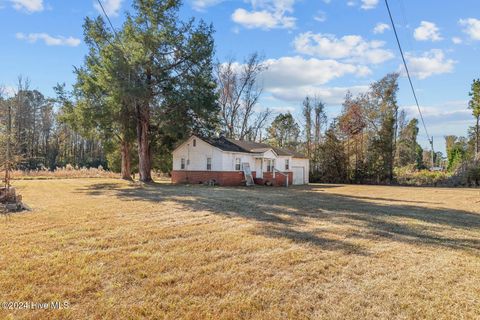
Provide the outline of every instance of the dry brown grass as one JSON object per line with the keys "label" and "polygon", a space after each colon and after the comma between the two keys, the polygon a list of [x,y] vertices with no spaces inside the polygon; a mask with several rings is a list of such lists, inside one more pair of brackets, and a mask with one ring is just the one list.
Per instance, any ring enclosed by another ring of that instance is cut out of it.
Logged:
{"label": "dry brown grass", "polygon": [[99,179],[76,180],[19,181],[15,183],[33,211],[13,216],[9,222],[0,221],[0,301],[36,301],[69,300],[71,308],[59,311],[0,311],[0,319],[141,319],[430,319],[480,319],[480,191],[473,189],[443,189],[399,187],[314,185],[296,188],[229,188],[159,184],[142,187],[115,180]]}
{"label": "dry brown grass", "polygon": [[45,170],[31,170],[27,171],[21,170],[16,170],[12,171],[11,175],[12,179],[17,180],[30,180],[53,179],[66,179],[89,178],[120,178],[120,174],[110,171],[97,168],[80,168],[76,169],[70,166],[63,168],[57,168],[53,171]]}

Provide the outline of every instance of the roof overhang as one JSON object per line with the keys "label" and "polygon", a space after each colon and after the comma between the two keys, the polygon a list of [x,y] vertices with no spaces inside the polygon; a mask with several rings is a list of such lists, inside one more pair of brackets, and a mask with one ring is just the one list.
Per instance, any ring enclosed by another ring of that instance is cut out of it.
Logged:
{"label": "roof overhang", "polygon": [[[276,153],[274,149],[269,149],[265,151],[260,153],[255,153],[254,156],[255,158],[262,159],[274,159],[278,158],[278,154]],[[274,157],[270,157],[265,155],[265,154],[270,151],[273,153]]]}

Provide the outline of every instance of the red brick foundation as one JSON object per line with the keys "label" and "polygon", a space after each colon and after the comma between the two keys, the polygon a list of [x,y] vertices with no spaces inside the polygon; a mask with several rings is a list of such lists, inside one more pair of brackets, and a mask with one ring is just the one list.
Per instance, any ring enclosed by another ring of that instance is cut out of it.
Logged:
{"label": "red brick foundation", "polygon": [[[271,172],[264,172],[263,174],[263,178],[261,178],[255,179],[255,183],[258,184],[263,185],[267,183],[268,182],[272,183],[275,186],[285,186],[286,184],[286,178],[283,174],[275,173],[275,178],[273,178],[273,173]],[[292,185],[293,179],[293,173],[291,172],[283,172],[284,174],[288,174],[288,181],[289,185]]]}
{"label": "red brick foundation", "polygon": [[[174,170],[171,177],[172,183],[177,184],[187,183],[192,184],[198,184],[206,182],[214,179],[216,183],[222,186],[240,186],[245,185],[245,180],[244,173],[240,171],[180,171]],[[255,178],[255,172],[252,172],[253,177]]]}
{"label": "red brick foundation", "polygon": [[[175,184],[200,184],[214,179],[218,185],[225,186],[240,186],[245,185],[244,173],[240,171],[192,171],[174,170],[171,174],[171,181]],[[263,185],[267,182],[271,182],[275,186],[286,186],[286,177],[280,174],[276,173],[273,179],[273,173],[269,172],[263,172],[263,179],[256,179],[256,174],[255,170],[252,174],[256,184]],[[291,185],[293,180],[293,176],[292,172],[288,172],[289,180],[289,185]]]}

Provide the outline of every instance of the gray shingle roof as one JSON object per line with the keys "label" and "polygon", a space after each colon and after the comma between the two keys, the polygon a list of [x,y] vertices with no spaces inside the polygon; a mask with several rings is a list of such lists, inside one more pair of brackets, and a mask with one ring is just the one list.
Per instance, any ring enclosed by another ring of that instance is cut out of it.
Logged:
{"label": "gray shingle roof", "polygon": [[209,138],[199,137],[201,139],[213,146],[217,147],[221,150],[229,152],[261,153],[265,152],[271,149],[273,149],[277,155],[284,156],[291,156],[297,158],[307,158],[302,154],[297,152],[279,148],[273,147],[267,144],[250,141],[238,140],[222,137]]}
{"label": "gray shingle roof", "polygon": [[212,138],[198,137],[201,139],[211,145],[221,150],[231,152],[249,152],[234,143],[223,137],[216,138]]}

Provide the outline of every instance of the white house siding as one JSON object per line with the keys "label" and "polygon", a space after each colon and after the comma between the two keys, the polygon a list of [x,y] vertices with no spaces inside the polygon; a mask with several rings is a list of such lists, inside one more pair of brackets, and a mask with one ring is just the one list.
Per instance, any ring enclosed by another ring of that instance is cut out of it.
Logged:
{"label": "white house siding", "polygon": [[[295,172],[304,172],[303,184],[309,183],[309,160],[302,158],[296,158],[289,156],[278,156],[270,150],[267,151],[263,154],[254,154],[230,152],[225,152],[211,145],[196,137],[191,137],[173,152],[173,170],[177,171],[181,170],[181,158],[185,159],[185,171],[207,171],[207,158],[211,158],[212,164],[211,171],[235,171],[235,162],[236,158],[240,158],[242,163],[248,162],[252,171],[260,171],[260,161],[256,161],[256,157],[263,156],[263,171],[266,172],[267,168],[266,159],[275,159],[275,168],[281,171],[288,171],[293,172],[293,180],[298,182],[298,174],[295,180]],[[285,170],[285,160],[289,159],[289,170]],[[196,147],[192,146],[194,138],[196,141]],[[257,172],[257,177],[262,176],[261,172]]]}
{"label": "white house siding", "polygon": [[[212,171],[223,171],[222,155],[221,151],[200,139],[192,137],[189,139],[173,152],[173,170],[181,170],[181,158],[185,159],[186,166],[184,170],[197,171],[203,171],[207,170],[207,159],[209,156],[212,160]],[[193,140],[196,139],[196,147],[193,146]]]}
{"label": "white house siding", "polygon": [[269,151],[264,152],[263,157],[265,158],[276,159],[277,157],[277,155],[271,150],[267,150]]}
{"label": "white house siding", "polygon": [[224,171],[235,171],[235,162],[237,158],[241,158],[241,163],[249,163],[250,167],[254,172],[255,170],[255,166],[254,155],[250,154],[242,153],[227,152],[223,152],[222,156],[223,158],[223,165]]}
{"label": "white house siding", "polygon": [[[249,154],[244,153],[224,152],[217,148],[212,146],[200,139],[192,137],[185,142],[173,152],[173,170],[181,170],[181,159],[184,158],[186,162],[186,166],[184,170],[193,171],[203,171],[207,170],[207,159],[209,156],[212,160],[212,166],[211,171],[235,171],[235,158],[241,158],[241,163],[248,162],[253,170],[255,162],[254,161],[254,156]],[[196,139],[196,146],[193,148],[193,139]],[[189,164],[187,164],[187,160],[189,160]]]}
{"label": "white house siding", "polygon": [[[280,156],[276,159],[275,164],[275,168],[283,172],[284,171],[291,171],[292,159],[292,157],[290,156]],[[286,170],[286,162],[287,158],[289,161],[289,168],[290,169]]]}

